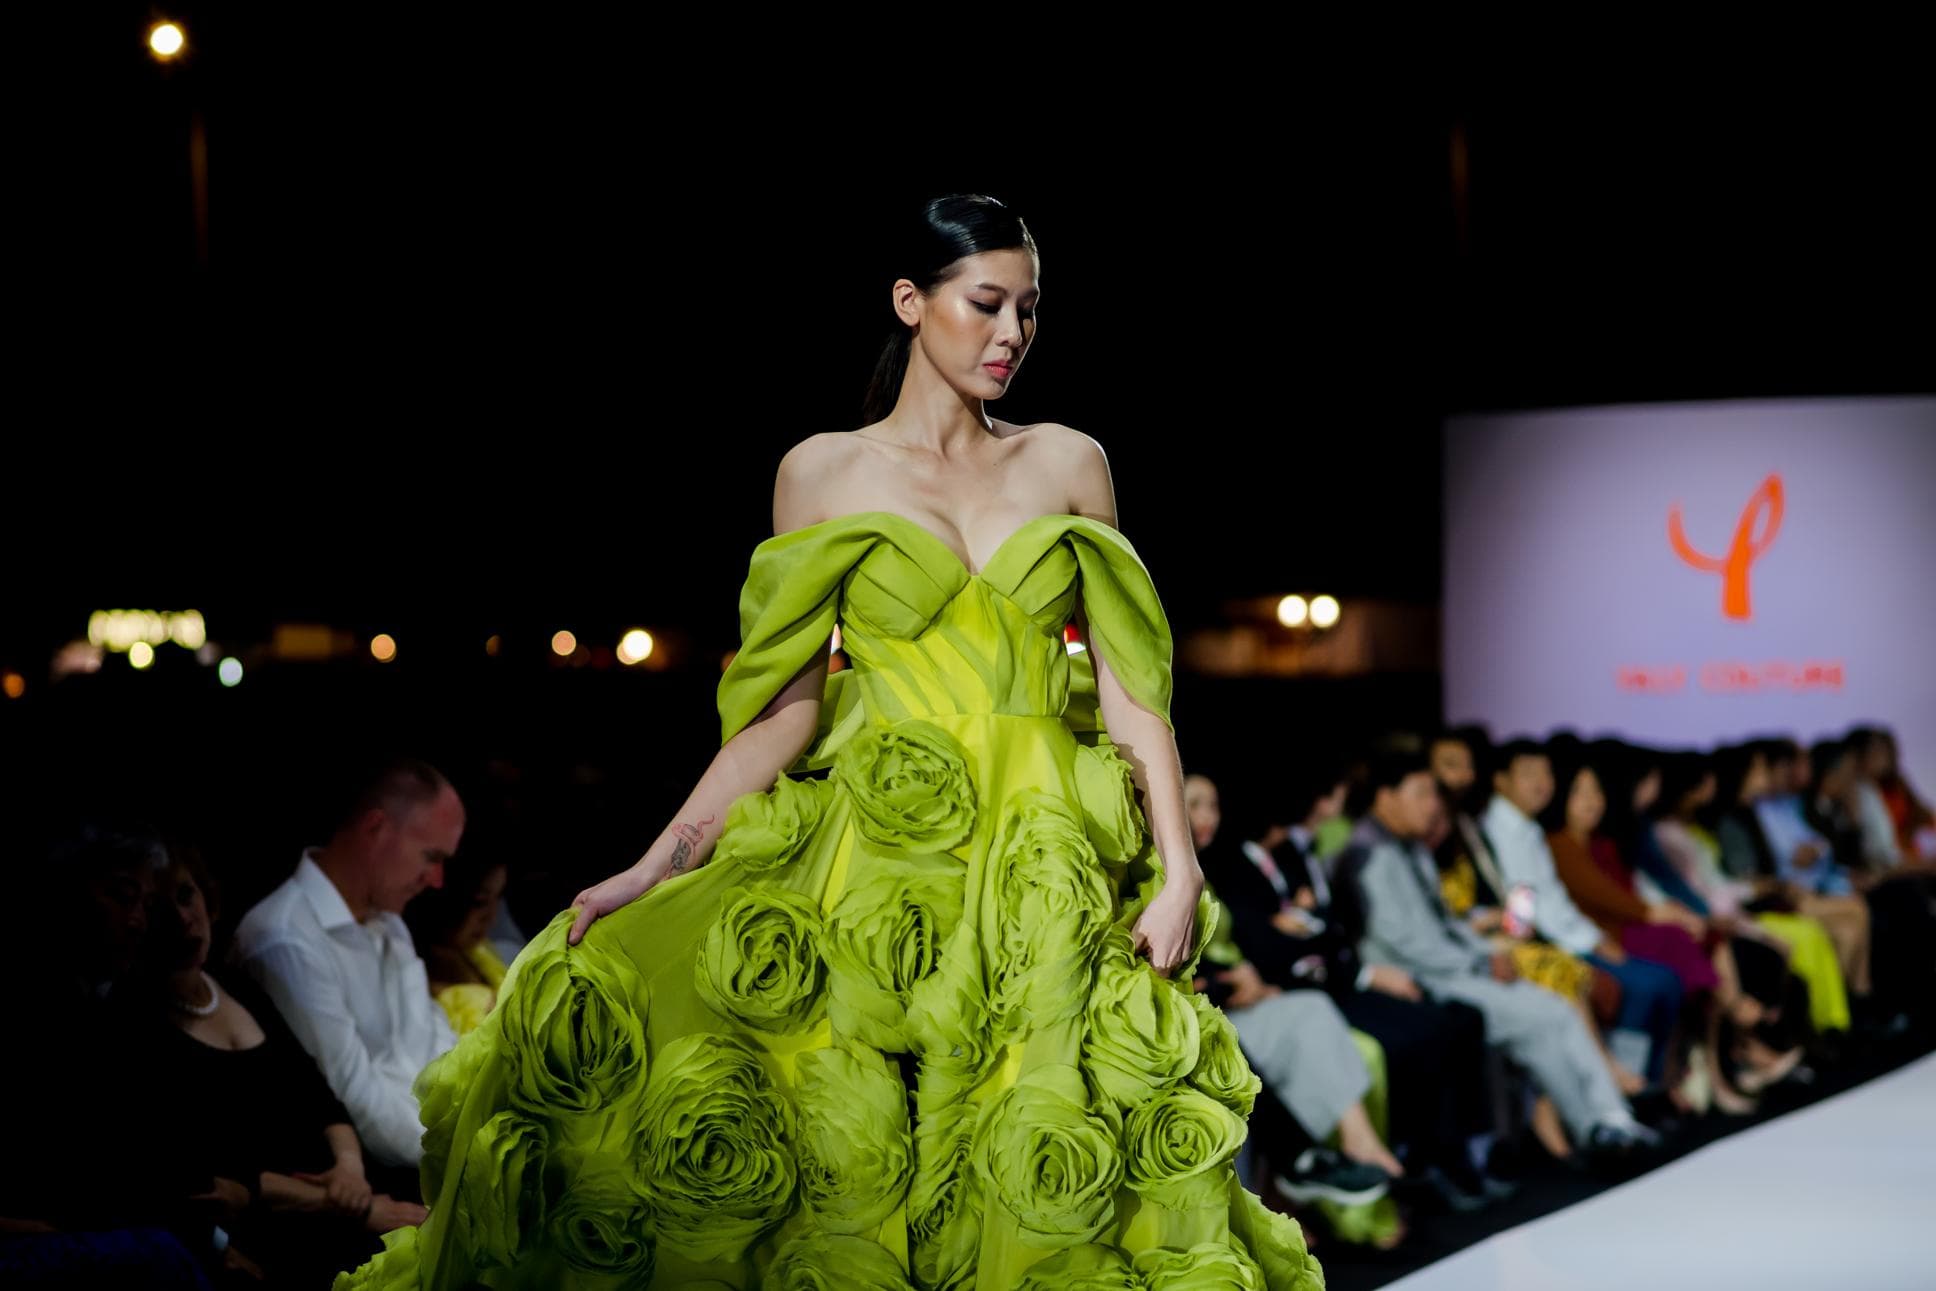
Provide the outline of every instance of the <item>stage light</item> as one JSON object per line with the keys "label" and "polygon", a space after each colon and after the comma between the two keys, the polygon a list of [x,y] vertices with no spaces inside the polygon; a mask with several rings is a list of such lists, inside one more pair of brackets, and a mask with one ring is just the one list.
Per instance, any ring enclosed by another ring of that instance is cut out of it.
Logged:
{"label": "stage light", "polygon": [[497,657],[501,654],[502,644],[500,636],[494,634],[488,638],[485,644],[485,651],[489,657]]}
{"label": "stage light", "polygon": [[155,25],[149,32],[148,41],[149,48],[159,58],[165,61],[173,58],[181,52],[185,45],[185,34],[178,24],[171,22],[162,22]]}
{"label": "stage light", "polygon": [[197,650],[207,642],[206,621],[198,611],[190,610],[170,617],[167,624],[168,635],[177,645],[192,651]]}
{"label": "stage light", "polygon": [[1313,625],[1321,629],[1328,629],[1337,623],[1341,615],[1340,603],[1332,596],[1324,595],[1315,598],[1310,604],[1310,618]]}
{"label": "stage light", "polygon": [[1294,628],[1304,625],[1311,615],[1311,608],[1303,596],[1296,595],[1287,595],[1280,600],[1277,609],[1277,617],[1284,626]]}
{"label": "stage light", "polygon": [[0,682],[0,687],[8,699],[15,700],[19,699],[24,695],[26,687],[24,678],[20,673],[8,672]]}
{"label": "stage light", "polygon": [[371,655],[379,662],[388,663],[394,660],[397,654],[397,644],[394,638],[388,634],[381,634],[372,639],[370,646]]}
{"label": "stage light", "polygon": [[617,652],[618,661],[628,666],[642,662],[651,656],[655,644],[650,633],[642,629],[634,629],[625,633],[621,640]]}
{"label": "stage light", "polygon": [[128,651],[128,658],[131,666],[137,670],[145,670],[152,666],[155,659],[155,652],[153,647],[144,641],[137,641],[131,645]]}
{"label": "stage light", "polygon": [[561,630],[554,635],[551,644],[553,652],[560,657],[569,657],[577,650],[577,640],[574,634],[567,630]]}
{"label": "stage light", "polygon": [[218,676],[221,683],[224,687],[232,688],[240,684],[243,678],[244,672],[243,666],[239,660],[230,657],[222,660],[218,667]]}

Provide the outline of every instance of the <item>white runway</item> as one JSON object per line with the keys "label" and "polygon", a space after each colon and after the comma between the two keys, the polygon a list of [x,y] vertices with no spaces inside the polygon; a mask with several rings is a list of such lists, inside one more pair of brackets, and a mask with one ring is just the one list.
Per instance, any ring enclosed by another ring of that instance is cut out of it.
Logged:
{"label": "white runway", "polygon": [[1936,1291],[1936,1054],[1854,1090],[1739,1134],[1587,1201],[1503,1233],[1391,1284],[1391,1291],[1797,1291]]}

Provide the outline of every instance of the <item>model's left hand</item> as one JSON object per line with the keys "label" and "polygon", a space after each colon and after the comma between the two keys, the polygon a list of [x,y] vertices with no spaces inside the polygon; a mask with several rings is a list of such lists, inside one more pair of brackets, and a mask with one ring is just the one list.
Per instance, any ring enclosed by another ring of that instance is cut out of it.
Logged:
{"label": "model's left hand", "polygon": [[1153,967],[1159,974],[1167,976],[1190,957],[1194,941],[1194,923],[1202,879],[1173,875],[1166,878],[1162,888],[1137,920],[1132,931],[1133,944],[1138,953],[1146,953]]}

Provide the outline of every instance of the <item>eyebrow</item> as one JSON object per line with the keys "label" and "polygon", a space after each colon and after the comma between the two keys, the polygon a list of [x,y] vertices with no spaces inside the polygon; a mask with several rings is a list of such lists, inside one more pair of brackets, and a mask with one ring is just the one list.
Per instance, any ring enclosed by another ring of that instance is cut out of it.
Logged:
{"label": "eyebrow", "polygon": [[[993,291],[999,294],[1006,294],[1005,288],[995,284],[987,283],[978,283],[974,289]],[[1040,288],[1033,288],[1021,294],[1025,296],[1040,296]]]}

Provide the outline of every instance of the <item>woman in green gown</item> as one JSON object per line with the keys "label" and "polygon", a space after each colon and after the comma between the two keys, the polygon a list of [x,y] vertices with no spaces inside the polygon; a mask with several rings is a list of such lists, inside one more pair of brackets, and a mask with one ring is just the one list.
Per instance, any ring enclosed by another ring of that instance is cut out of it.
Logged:
{"label": "woman in green gown", "polygon": [[[984,412],[1007,388],[1036,334],[1038,252],[1022,221],[992,198],[959,196],[931,201],[911,227],[892,301],[897,318],[860,431],[812,436],[786,455],[774,489],[775,535],[755,548],[739,605],[742,643],[718,685],[723,745],[674,821],[633,867],[581,893],[514,961],[491,1016],[419,1077],[428,1217],[337,1289],[471,1287],[1075,1289],[1321,1288],[1298,1227],[1242,1188],[1231,1167],[1257,1087],[1227,1022],[1188,986],[1207,928],[1170,715],[1172,637],[1147,571],[1116,524],[1108,467],[1096,442],[1059,424],[1005,424]],[[835,627],[850,667],[829,673]]]}

